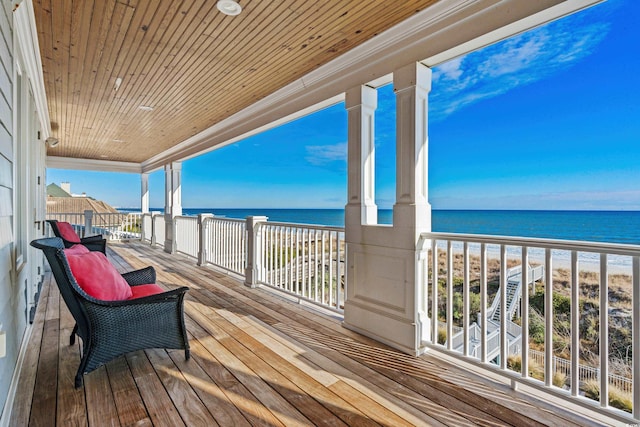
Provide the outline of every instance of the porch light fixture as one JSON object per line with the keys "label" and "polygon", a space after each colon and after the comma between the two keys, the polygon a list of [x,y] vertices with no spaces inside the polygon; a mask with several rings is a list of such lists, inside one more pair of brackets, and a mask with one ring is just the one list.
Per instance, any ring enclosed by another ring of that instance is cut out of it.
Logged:
{"label": "porch light fixture", "polygon": [[56,146],[60,143],[59,139],[54,137],[48,137],[45,141],[45,142],[47,146],[52,148]]}
{"label": "porch light fixture", "polygon": [[241,13],[242,7],[236,1],[232,0],[219,0],[216,5],[218,10],[224,14],[231,16],[235,16]]}

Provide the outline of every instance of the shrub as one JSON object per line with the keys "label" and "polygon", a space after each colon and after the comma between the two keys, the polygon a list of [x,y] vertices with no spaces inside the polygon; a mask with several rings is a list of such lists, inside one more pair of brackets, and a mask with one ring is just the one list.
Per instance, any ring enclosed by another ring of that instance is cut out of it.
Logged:
{"label": "shrub", "polygon": [[[571,301],[570,297],[553,292],[553,310],[555,314],[562,315],[569,315],[571,310]],[[539,292],[534,295],[530,296],[530,306],[534,308],[538,311],[544,315],[545,311],[544,302],[545,296],[544,292]],[[578,308],[582,311],[582,306]],[[583,304],[578,304],[581,306]]]}
{"label": "shrub", "polygon": [[[530,358],[529,360],[528,365],[529,371],[529,376],[535,379],[540,380],[544,380],[544,371],[543,367]],[[509,355],[507,361],[507,367],[515,372],[522,372],[522,360],[521,355]]]}
{"label": "shrub", "polygon": [[567,375],[563,373],[559,372],[555,372],[552,379],[552,384],[557,387],[562,388],[563,388],[566,383],[567,377]]}
{"label": "shrub", "polygon": [[[614,386],[609,385],[609,405],[611,406],[625,411],[631,413],[633,407],[632,398],[632,394],[623,391]],[[585,382],[584,389],[585,397],[598,401],[600,397],[599,383],[593,380]]]}

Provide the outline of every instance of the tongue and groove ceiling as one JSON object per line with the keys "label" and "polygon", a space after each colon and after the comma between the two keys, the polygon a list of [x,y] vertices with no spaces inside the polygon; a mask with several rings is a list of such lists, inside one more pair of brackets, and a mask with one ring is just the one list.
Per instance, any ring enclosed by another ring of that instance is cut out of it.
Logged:
{"label": "tongue and groove ceiling", "polygon": [[292,0],[241,0],[242,13],[234,17],[219,13],[213,0],[33,0],[52,134],[62,142],[48,149],[48,156],[141,163],[210,127],[433,4],[436,0],[328,0],[324,1]]}

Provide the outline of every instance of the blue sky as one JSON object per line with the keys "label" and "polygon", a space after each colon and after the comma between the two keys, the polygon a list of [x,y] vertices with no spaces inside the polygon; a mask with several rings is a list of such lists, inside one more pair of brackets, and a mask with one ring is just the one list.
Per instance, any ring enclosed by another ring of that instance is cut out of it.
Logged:
{"label": "blue sky", "polygon": [[[636,30],[640,17],[640,2],[629,0],[609,0],[601,5],[435,67],[429,103],[429,199],[434,209],[573,209],[640,210],[640,31]],[[183,206],[189,208],[343,208],[346,202],[346,113],[342,103],[315,114],[183,163]],[[73,193],[85,193],[119,207],[139,207],[139,175],[49,169],[46,182],[71,182]],[[379,105],[376,115],[376,198],[379,208],[391,208],[395,197],[395,134],[394,97],[390,85],[379,89]],[[161,170],[150,176],[151,207],[164,206],[164,178]]]}

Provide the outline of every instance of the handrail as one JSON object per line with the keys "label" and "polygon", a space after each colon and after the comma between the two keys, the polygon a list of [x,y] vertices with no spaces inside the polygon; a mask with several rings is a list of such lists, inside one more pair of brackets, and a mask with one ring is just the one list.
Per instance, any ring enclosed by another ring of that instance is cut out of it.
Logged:
{"label": "handrail", "polygon": [[636,245],[612,243],[593,242],[552,239],[486,235],[476,235],[452,233],[439,233],[429,232],[420,234],[418,249],[425,249],[424,245],[431,240],[441,240],[464,241],[481,244],[534,247],[539,248],[583,252],[603,252],[614,255],[631,256],[640,256],[640,246]]}

